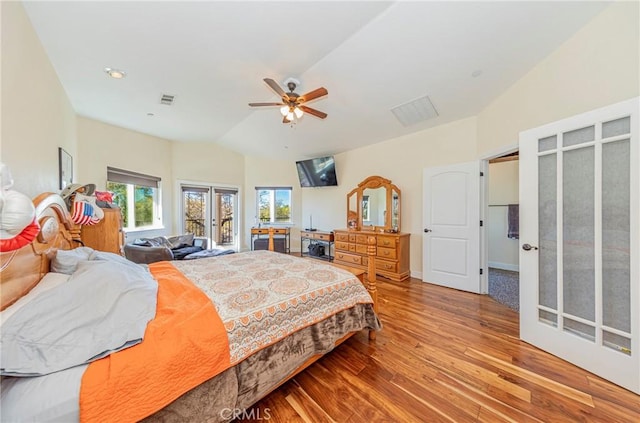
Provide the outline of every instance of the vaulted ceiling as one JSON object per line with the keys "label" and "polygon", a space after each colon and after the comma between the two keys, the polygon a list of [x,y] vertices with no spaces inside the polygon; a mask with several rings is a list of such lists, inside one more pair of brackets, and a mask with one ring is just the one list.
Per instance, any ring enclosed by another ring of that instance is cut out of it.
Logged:
{"label": "vaulted ceiling", "polygon": [[[511,2],[443,2],[321,1],[261,2],[233,1],[217,2],[24,2],[26,10],[77,114],[141,132],[180,142],[213,142],[245,154],[300,159],[345,151],[478,114],[487,105],[606,7],[604,2],[517,1]],[[249,108],[248,102],[276,102],[278,98],[263,81],[266,76],[283,84],[289,76],[300,80],[299,94],[324,86],[330,94],[308,105],[329,114],[324,120],[306,114],[295,126],[283,124],[278,108]],[[439,116],[406,126],[398,121],[390,109],[428,95]],[[113,80],[104,73],[106,67],[125,70],[127,77]],[[159,103],[163,93],[176,96],[172,106]]]}

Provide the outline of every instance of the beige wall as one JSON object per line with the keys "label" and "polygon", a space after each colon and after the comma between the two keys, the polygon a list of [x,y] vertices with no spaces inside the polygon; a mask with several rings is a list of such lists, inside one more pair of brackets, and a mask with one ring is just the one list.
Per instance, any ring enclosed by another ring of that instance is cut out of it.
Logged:
{"label": "beige wall", "polygon": [[[181,229],[180,198],[180,182],[195,183],[211,186],[238,188],[239,207],[242,211],[244,188],[244,156],[240,154],[214,144],[206,143],[190,143],[172,142],[170,155],[173,174],[175,183],[171,188],[174,192],[174,201],[172,207],[172,211],[174,218],[174,232],[177,233]],[[243,228],[243,217],[241,212],[239,223],[239,228]]]}
{"label": "beige wall", "polygon": [[[95,183],[98,190],[104,190],[106,186],[107,166],[109,166],[159,177],[162,179],[162,201],[164,230],[140,232],[136,232],[133,238],[143,236],[152,236],[156,234],[173,234],[172,213],[173,195],[173,182],[171,152],[171,141],[143,134],[87,118],[77,117],[78,137],[78,161],[76,166],[78,170],[78,176],[77,181],[81,183]],[[131,240],[129,235],[126,240]]]}
{"label": "beige wall", "polygon": [[519,132],[640,95],[640,2],[617,2],[606,9],[481,112],[478,116],[478,151],[480,157],[500,147],[517,143]]}
{"label": "beige wall", "polygon": [[507,223],[508,209],[507,204],[519,204],[519,161],[513,161],[490,164],[488,174],[488,212],[486,228],[489,248],[488,255],[489,266],[509,270],[519,270],[519,240],[507,238],[508,227]]}
{"label": "beige wall", "polygon": [[94,182],[104,189],[107,165],[160,176],[171,185],[164,190],[163,207],[167,234],[173,232],[176,224],[175,201],[176,179],[243,185],[243,247],[248,247],[249,229],[255,221],[255,185],[293,186],[293,216],[295,227],[292,237],[292,249],[299,248],[298,230],[307,226],[312,214],[314,227],[328,230],[346,227],[346,194],[368,175],[379,175],[391,179],[402,191],[402,231],[411,233],[411,270],[418,277],[422,270],[422,173],[424,168],[476,160],[489,152],[517,143],[519,131],[639,95],[640,34],[637,2],[621,2],[612,5],[485,108],[478,116],[336,155],[339,187],[300,188],[294,162],[242,156],[214,146],[176,143],[76,116],[19,2],[2,2],[2,160],[12,168],[17,188],[29,195],[58,189],[57,147],[64,147],[74,158],[77,182]]}
{"label": "beige wall", "polygon": [[[487,154],[517,144],[519,132],[543,124],[640,95],[640,27],[638,2],[619,2],[609,7],[489,105],[476,117],[457,122],[337,155],[336,164],[340,186],[336,189],[304,189],[302,197],[304,217],[313,211],[315,224],[322,229],[346,227],[346,194],[368,175],[376,174],[391,179],[402,191],[402,232],[411,232],[411,271],[414,276],[420,277],[422,270],[422,172],[425,167],[437,166],[477,160]],[[321,218],[316,218],[318,210],[323,210]]]}
{"label": "beige wall", "polygon": [[77,169],[76,117],[68,98],[45,52],[30,23],[21,3],[2,1],[0,5],[2,10],[1,25],[1,66],[2,70],[1,85],[1,134],[0,160],[10,167],[15,181],[14,189],[32,197],[44,191],[59,192],[58,163],[58,147],[64,148],[73,158]]}
{"label": "beige wall", "polygon": [[305,227],[304,216],[308,226],[308,215],[303,215],[301,204],[305,204],[301,197],[301,190],[296,169],[295,162],[288,160],[276,160],[250,156],[246,156],[244,163],[245,175],[244,216],[242,240],[242,249],[250,249],[250,228],[254,226],[257,221],[257,210],[255,186],[264,186],[292,187],[292,206],[291,211],[293,224],[291,230],[291,251],[300,252],[300,228]]}
{"label": "beige wall", "polygon": [[411,233],[411,256],[410,260],[412,275],[420,277],[422,270],[422,181],[424,168],[474,160],[476,156],[476,118],[469,118],[427,130],[336,155],[336,168],[339,187],[315,188],[302,188],[302,208],[303,224],[307,224],[309,214],[313,214],[314,227],[325,230],[346,228],[347,212],[346,195],[368,176],[379,175],[391,180],[401,191],[401,231]]}

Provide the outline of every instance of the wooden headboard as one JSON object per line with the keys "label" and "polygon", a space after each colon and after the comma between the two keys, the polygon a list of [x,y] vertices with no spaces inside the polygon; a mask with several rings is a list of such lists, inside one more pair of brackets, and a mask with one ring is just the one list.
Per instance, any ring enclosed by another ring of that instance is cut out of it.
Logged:
{"label": "wooden headboard", "polygon": [[81,245],[77,243],[78,237],[66,206],[60,195],[52,193],[42,193],[33,200],[36,211],[37,220],[41,228],[40,232],[34,241],[18,250],[6,252],[0,252],[0,310],[5,308],[30,291],[42,278],[49,270],[50,260],[58,249],[70,249]]}

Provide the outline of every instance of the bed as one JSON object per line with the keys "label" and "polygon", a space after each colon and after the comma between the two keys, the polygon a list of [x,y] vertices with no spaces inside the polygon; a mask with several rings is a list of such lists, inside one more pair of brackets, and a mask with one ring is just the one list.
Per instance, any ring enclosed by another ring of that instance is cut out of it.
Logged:
{"label": "bed", "polygon": [[[322,262],[269,251],[256,251],[183,262],[161,262],[150,265],[148,270],[125,269],[128,263],[83,265],[57,288],[75,293],[72,286],[85,287],[87,283],[78,283],[80,271],[99,271],[114,280],[126,279],[125,274],[151,273],[157,286],[157,310],[144,330],[144,339],[139,343],[91,362],[34,377],[17,377],[28,373],[2,377],[2,418],[8,421],[164,421],[228,421],[301,371],[355,333],[368,329],[370,340],[381,327],[376,314],[375,247],[373,239],[369,249],[367,278],[357,277],[345,270]],[[41,287],[40,281],[53,275],[49,271],[58,250],[77,251],[77,236],[63,201],[57,194],[43,193],[34,200],[41,231],[36,240],[19,250],[0,253],[1,303],[3,314],[22,303]],[[52,314],[73,315],[75,301],[87,301],[81,292],[68,300],[60,292],[52,290],[35,299],[50,307]],[[68,310],[43,300],[46,295],[65,298]],[[122,276],[117,278],[106,271],[123,265]],[[126,314],[133,308],[127,304],[117,315]],[[145,306],[135,307],[137,314],[144,315]],[[7,345],[3,323],[3,357]],[[106,330],[101,326],[92,333],[104,334]],[[59,366],[58,360],[51,360],[46,365]],[[61,363],[69,353],[62,350]],[[3,363],[3,371],[10,368]]]}

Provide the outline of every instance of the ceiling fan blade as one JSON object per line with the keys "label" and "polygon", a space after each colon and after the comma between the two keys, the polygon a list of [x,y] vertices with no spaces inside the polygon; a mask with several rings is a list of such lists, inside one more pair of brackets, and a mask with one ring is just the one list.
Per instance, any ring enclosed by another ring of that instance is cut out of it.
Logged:
{"label": "ceiling fan blade", "polygon": [[313,100],[326,95],[328,94],[328,91],[323,86],[312,91],[307,93],[300,96],[297,100],[299,104]]}
{"label": "ceiling fan blade", "polygon": [[249,103],[249,106],[253,107],[270,106],[283,106],[284,104],[285,103],[268,102],[266,103]]}
{"label": "ceiling fan blade", "polygon": [[315,109],[302,105],[299,106],[299,108],[305,112],[315,116],[322,119],[326,118],[328,115],[325,113]]}
{"label": "ceiling fan blade", "polygon": [[268,78],[263,78],[264,82],[268,84],[271,89],[275,92],[281,97],[286,99],[288,96],[285,92],[279,85],[279,84],[272,79]]}

